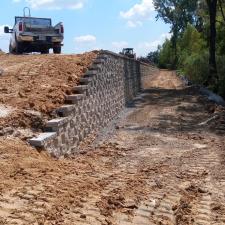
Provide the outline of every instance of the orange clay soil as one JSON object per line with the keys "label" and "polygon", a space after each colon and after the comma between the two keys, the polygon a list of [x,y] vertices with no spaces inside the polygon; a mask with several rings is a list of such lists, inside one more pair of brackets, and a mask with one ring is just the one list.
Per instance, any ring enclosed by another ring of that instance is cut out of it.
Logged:
{"label": "orange clay soil", "polygon": [[[4,54],[0,55],[0,68],[3,72],[0,78],[0,106],[7,107],[11,107],[12,113],[5,117],[0,117],[0,125],[3,126],[7,125],[17,127],[17,126],[26,127],[31,125],[31,117],[33,117],[34,111],[38,112],[49,118],[50,113],[64,103],[64,96],[71,93],[71,88],[76,85],[81,77],[92,63],[97,56],[97,52],[83,53],[85,54],[73,55],[20,55],[22,56]],[[33,113],[29,113],[31,109]]]}

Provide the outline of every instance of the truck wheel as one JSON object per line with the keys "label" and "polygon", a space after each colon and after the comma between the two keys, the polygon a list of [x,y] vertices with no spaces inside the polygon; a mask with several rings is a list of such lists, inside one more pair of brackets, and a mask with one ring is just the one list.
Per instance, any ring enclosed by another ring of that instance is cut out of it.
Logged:
{"label": "truck wheel", "polygon": [[45,49],[41,51],[41,54],[49,54],[49,49]]}
{"label": "truck wheel", "polygon": [[57,46],[53,47],[53,53],[56,54],[61,54],[61,46]]}
{"label": "truck wheel", "polygon": [[16,39],[16,44],[15,53],[18,54],[22,54],[23,52],[23,48],[22,43],[19,43]]}

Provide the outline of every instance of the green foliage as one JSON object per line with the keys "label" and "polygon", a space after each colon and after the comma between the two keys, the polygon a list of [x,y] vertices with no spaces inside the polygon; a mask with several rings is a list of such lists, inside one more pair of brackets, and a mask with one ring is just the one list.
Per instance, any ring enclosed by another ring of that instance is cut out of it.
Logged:
{"label": "green foliage", "polygon": [[171,30],[175,36],[174,32],[183,32],[187,26],[188,23],[195,24],[196,24],[198,20],[197,11],[197,6],[198,2],[195,0],[153,0],[154,6],[156,10],[158,13],[157,18],[161,18],[163,19],[165,23],[167,23],[171,24]]}
{"label": "green foliage", "polygon": [[218,91],[221,96],[225,97],[225,55],[222,56],[218,56],[217,58],[218,72],[219,79],[218,90]]}
{"label": "green foliage", "polygon": [[[177,69],[181,69],[181,71],[184,66],[185,68],[186,60],[190,55],[199,53],[204,52],[205,48],[206,48],[206,44],[200,33],[199,33],[195,27],[189,24],[186,29],[182,36],[178,39],[177,50],[178,60]],[[159,63],[159,67],[162,68],[173,69],[173,64],[175,57],[172,41],[167,39],[164,43],[159,49],[159,60],[158,58]]]}
{"label": "green foliage", "polygon": [[186,61],[186,59],[190,57],[191,55],[195,55],[203,53],[207,46],[205,41],[202,37],[202,36],[197,30],[195,27],[189,24],[186,29],[182,36],[178,41],[178,64],[178,68],[180,68],[185,67]]}
{"label": "green foliage", "polygon": [[[184,75],[195,84],[204,84],[204,83],[207,79],[209,75],[209,68],[208,59],[209,55],[207,51],[204,51],[206,52],[192,54],[185,59],[185,61],[184,65],[180,71],[181,74]],[[225,55],[222,56],[217,56],[218,74],[219,78],[218,87],[216,87],[212,85],[210,85],[211,90],[217,89],[219,94],[224,97],[225,97]]]}
{"label": "green foliage", "polygon": [[182,71],[183,73],[188,79],[197,84],[202,84],[207,80],[209,73],[208,57],[209,57],[207,52],[202,52],[201,54],[197,53],[194,53],[186,57],[184,62],[184,66],[182,67]]}
{"label": "green foliage", "polygon": [[[171,29],[172,37],[170,41],[171,41],[173,52],[174,57],[173,58],[174,61],[169,63],[172,63],[171,67],[176,69],[177,59],[177,41],[181,33],[182,34],[186,28],[188,23],[195,24],[197,25],[198,21],[197,12],[197,1],[195,0],[153,0],[153,3],[155,8],[157,12],[158,13],[156,18],[158,19],[159,18],[163,19],[165,23],[167,23],[171,25]],[[161,64],[164,65],[164,62]]]}
{"label": "green foliage", "polygon": [[167,39],[159,50],[159,64],[158,64],[160,68],[167,69],[173,69],[173,64],[175,56],[174,53],[173,46],[171,41]]}
{"label": "green foliage", "polygon": [[147,59],[151,62],[157,65],[158,65],[159,61],[159,51],[158,50],[156,51],[151,52],[147,55]]}
{"label": "green foliage", "polygon": [[202,51],[205,47],[206,49],[206,44],[202,36],[197,30],[195,27],[189,24],[188,24],[187,28],[183,34],[179,41],[179,45],[181,49],[185,50],[188,54]]}
{"label": "green foliage", "polygon": [[223,24],[219,23],[221,24],[218,24],[217,29],[217,54],[221,55],[225,54],[225,23]]}

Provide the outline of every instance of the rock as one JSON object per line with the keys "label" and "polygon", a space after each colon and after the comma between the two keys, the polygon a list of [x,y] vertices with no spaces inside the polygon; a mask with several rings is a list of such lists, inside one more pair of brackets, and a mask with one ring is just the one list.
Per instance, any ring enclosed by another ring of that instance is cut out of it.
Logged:
{"label": "rock", "polygon": [[221,205],[216,204],[216,206],[215,204],[212,208],[212,210],[217,211],[221,209]]}
{"label": "rock", "polygon": [[2,105],[0,103],[0,117],[6,117],[10,115],[13,111],[13,108],[12,108],[8,106]]}
{"label": "rock", "polygon": [[19,97],[23,98],[27,96],[23,93],[21,92],[18,93]]}
{"label": "rock", "polygon": [[35,106],[34,102],[30,102],[29,104],[30,108],[33,108]]}
{"label": "rock", "polygon": [[125,209],[126,208],[131,209],[136,209],[139,207],[134,203],[136,202],[131,201],[124,204]]}
{"label": "rock", "polygon": [[85,219],[87,218],[87,216],[83,214],[82,215],[81,213],[80,218]]}
{"label": "rock", "polygon": [[207,190],[203,190],[202,188],[198,188],[198,192],[201,193],[207,193]]}
{"label": "rock", "polygon": [[178,205],[174,205],[173,207],[172,205],[172,210],[175,211],[178,209]]}
{"label": "rock", "polygon": [[7,127],[6,129],[5,127],[5,132],[10,133],[8,134],[12,134],[14,132],[13,128],[9,127]]}
{"label": "rock", "polygon": [[12,135],[14,132],[13,128],[9,127],[7,127],[2,130],[5,136],[6,135]]}
{"label": "rock", "polygon": [[68,81],[73,81],[73,77],[71,76],[69,76],[68,79]]}

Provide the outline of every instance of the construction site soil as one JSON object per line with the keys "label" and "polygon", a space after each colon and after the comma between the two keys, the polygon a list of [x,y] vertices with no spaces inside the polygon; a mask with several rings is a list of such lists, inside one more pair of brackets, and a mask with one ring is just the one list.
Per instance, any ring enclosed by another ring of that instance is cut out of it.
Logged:
{"label": "construction site soil", "polygon": [[225,130],[224,109],[215,105],[200,94],[196,87],[184,87],[181,81],[173,72],[162,71],[157,75],[153,76],[149,86],[134,103],[116,122],[115,129],[108,134],[104,132],[94,146],[87,142],[79,152],[67,158],[53,159],[45,152],[38,152],[17,138],[0,138],[0,224],[47,225],[88,225],[208,225],[220,225],[225,224]]}
{"label": "construction site soil", "polygon": [[63,104],[65,95],[71,93],[71,88],[77,84],[80,78],[91,64],[97,55],[97,52],[91,52],[79,55],[20,55],[0,54],[0,126],[17,127],[28,127],[39,128],[45,119],[49,119],[53,110]]}

